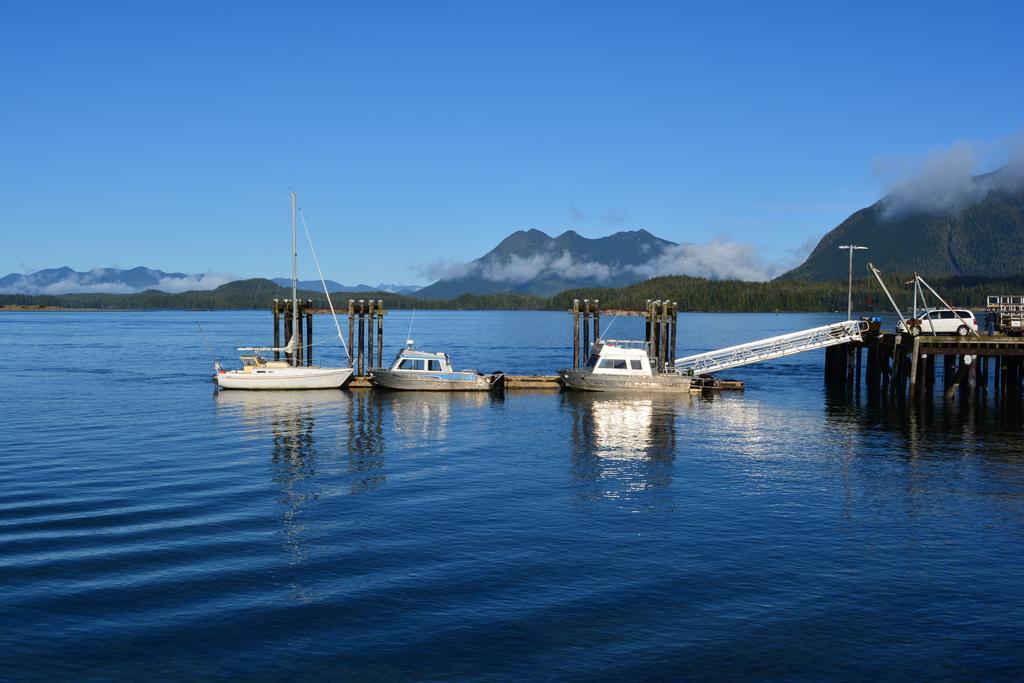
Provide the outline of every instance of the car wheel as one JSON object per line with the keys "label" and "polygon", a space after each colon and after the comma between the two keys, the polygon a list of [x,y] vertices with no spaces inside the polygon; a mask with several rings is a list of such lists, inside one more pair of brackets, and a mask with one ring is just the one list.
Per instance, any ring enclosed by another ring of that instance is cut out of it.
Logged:
{"label": "car wheel", "polygon": [[969,333],[968,329],[966,325],[960,325],[955,332],[962,337],[966,337]]}

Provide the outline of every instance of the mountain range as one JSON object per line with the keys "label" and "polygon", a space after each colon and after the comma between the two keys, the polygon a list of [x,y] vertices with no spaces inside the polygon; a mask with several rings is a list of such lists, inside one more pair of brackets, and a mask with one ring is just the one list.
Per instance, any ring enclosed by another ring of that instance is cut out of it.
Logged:
{"label": "mountain range", "polygon": [[110,268],[98,268],[87,271],[76,271],[66,266],[57,268],[45,269],[26,274],[12,273],[0,278],[0,292],[11,294],[47,294],[54,295],[83,292],[121,294],[131,293],[154,289],[173,293],[190,290],[213,289],[229,281],[231,277],[217,274],[205,274],[191,275],[175,272],[168,272],[142,267],[128,269]]}
{"label": "mountain range", "polygon": [[[848,244],[866,245],[870,251],[857,253],[856,278],[868,277],[864,264],[869,260],[888,273],[918,272],[927,277],[1009,277],[1024,273],[1024,168],[1009,165],[989,174],[898,187],[873,205],[857,211],[825,235],[802,264],[782,274],[778,279],[818,282],[846,279],[848,254],[838,247]],[[426,287],[389,284],[347,285],[328,280],[330,292],[390,292],[434,300],[453,299],[465,294],[483,296],[505,293],[549,297],[561,291],[629,286],[659,275],[689,275],[717,280],[769,280],[783,268],[760,265],[754,245],[711,241],[704,245],[678,244],[641,230],[624,231],[600,238],[586,238],[571,230],[552,237],[537,229],[513,232],[488,253],[468,263],[440,264],[434,269],[440,278]],[[172,293],[194,290],[210,290],[238,278],[212,273],[190,275],[139,267],[130,269],[100,268],[81,272],[65,267],[0,277],[0,293],[55,295],[77,293],[131,294],[151,289]],[[303,290],[320,291],[320,281],[300,281]],[[273,283],[287,287],[289,279],[276,278]]]}
{"label": "mountain range", "polygon": [[[139,267],[129,269],[109,268],[98,268],[87,271],[76,271],[67,266],[57,268],[45,269],[26,274],[12,273],[0,278],[0,293],[9,294],[54,295],[81,293],[129,294],[152,290],[174,293],[192,290],[211,290],[239,278],[224,274],[189,274]],[[413,293],[420,287],[410,285],[382,284],[371,286],[362,284],[351,286],[327,280],[328,289],[332,292],[376,292]],[[320,281],[299,281],[299,289],[318,291],[322,289]],[[290,287],[290,278],[275,278],[273,283],[286,287]]]}
{"label": "mountain range", "polygon": [[[329,292],[348,292],[352,293],[365,292],[388,292],[402,294],[410,294],[418,291],[422,287],[417,285],[405,285],[386,283],[381,283],[375,286],[363,284],[353,285],[345,285],[332,280],[325,280]],[[318,280],[298,280],[298,289],[318,291],[322,291],[322,283]],[[291,287],[291,278],[274,278],[270,280],[281,287]]]}
{"label": "mountain range", "polygon": [[601,286],[612,287],[635,283],[646,278],[642,267],[675,243],[659,238],[644,230],[624,231],[600,238],[586,238],[571,230],[554,237],[536,229],[513,233],[485,255],[466,264],[456,264],[438,281],[416,292],[416,297],[432,299],[452,298],[467,293],[481,295],[503,292],[549,296],[565,289]]}
{"label": "mountain range", "polygon": [[[395,285],[384,283],[376,286],[372,285],[343,285],[332,280],[327,280],[327,288],[329,292],[391,292],[395,294],[411,294],[421,289],[420,285]],[[312,290],[316,292],[324,292],[324,286],[317,280],[299,280],[299,290]],[[272,278],[270,282],[281,287],[292,287],[292,278]]]}

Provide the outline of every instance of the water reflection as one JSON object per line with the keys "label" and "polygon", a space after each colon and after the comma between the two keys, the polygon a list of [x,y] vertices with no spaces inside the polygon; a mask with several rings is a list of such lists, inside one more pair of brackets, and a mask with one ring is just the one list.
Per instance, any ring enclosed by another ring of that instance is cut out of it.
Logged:
{"label": "water reflection", "polygon": [[[1001,500],[999,511],[1016,525],[1024,515],[1024,471],[1019,467],[1024,461],[1024,413],[1016,407],[975,400],[965,396],[945,401],[940,394],[915,401],[885,396],[862,399],[842,392],[826,392],[825,418],[829,428],[841,430],[846,442],[846,461],[842,472],[849,499],[854,498],[850,492],[866,489],[860,480],[872,474],[867,459],[883,455],[890,464],[890,476],[886,482],[895,489],[888,496],[906,501],[911,514],[923,518],[948,514],[943,506],[936,504],[937,491],[949,496],[979,488]],[[870,489],[876,492],[879,483],[872,482]],[[999,524],[1000,520],[992,518],[989,524]]]}
{"label": "water reflection", "polygon": [[348,473],[352,475],[349,491],[350,495],[358,495],[379,487],[385,482],[386,476],[383,471],[385,450],[385,441],[383,429],[382,405],[373,391],[349,391],[343,427],[346,434],[346,446],[345,453]]}
{"label": "water reflection", "polygon": [[[242,418],[244,438],[258,442],[268,439],[270,444],[271,478],[280,491],[281,517],[285,547],[289,555],[288,564],[293,567],[303,565],[308,558],[307,537],[309,531],[304,516],[307,506],[322,495],[323,478],[318,447],[317,422],[331,413],[337,414],[345,406],[346,398],[338,391],[294,392],[241,392],[221,391],[216,394],[216,405],[219,413],[225,416]],[[309,591],[299,580],[292,580],[291,598],[301,601],[312,599]]]}
{"label": "water reflection", "polygon": [[579,490],[578,498],[582,503],[599,499],[617,500],[646,507],[661,507],[672,504],[667,496],[676,449],[676,418],[680,406],[691,406],[690,396],[632,396],[601,394],[568,393],[563,395],[572,415],[572,477]]}
{"label": "water reflection", "polygon": [[409,446],[419,446],[424,441],[440,441],[447,437],[452,410],[462,407],[473,409],[483,407],[493,400],[487,392],[375,392],[377,399],[390,410],[394,432]]}
{"label": "water reflection", "polygon": [[898,439],[900,450],[912,458],[973,454],[1002,458],[1007,456],[1016,462],[1024,452],[1024,432],[1020,429],[1024,421],[1024,412],[1019,407],[999,404],[993,401],[974,400],[968,395],[945,401],[940,394],[913,401],[901,397],[877,396],[863,398],[840,391],[827,391],[825,397],[825,418],[830,428],[843,430],[853,435],[860,436],[883,432]]}
{"label": "water reflection", "polygon": [[[240,421],[242,439],[258,443],[269,443],[271,479],[280,492],[281,524],[289,565],[296,569],[307,561],[309,552],[308,539],[316,536],[312,527],[319,518],[311,510],[317,501],[338,496],[355,496],[377,488],[385,482],[384,463],[385,442],[382,428],[381,407],[370,392],[325,391],[299,392],[218,392],[215,399],[218,415],[229,421]],[[304,601],[311,599],[311,594],[296,574],[291,586],[293,599]]]}

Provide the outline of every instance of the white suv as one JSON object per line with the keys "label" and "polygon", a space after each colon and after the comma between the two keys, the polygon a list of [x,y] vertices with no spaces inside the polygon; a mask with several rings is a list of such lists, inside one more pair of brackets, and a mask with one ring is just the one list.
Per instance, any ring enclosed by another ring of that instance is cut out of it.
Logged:
{"label": "white suv", "polygon": [[967,336],[971,331],[978,332],[978,324],[972,311],[964,309],[930,309],[923,311],[919,320],[907,320],[910,324],[909,332],[902,322],[897,324],[897,331],[901,333],[909,333],[912,337],[921,334],[956,334],[960,336]]}

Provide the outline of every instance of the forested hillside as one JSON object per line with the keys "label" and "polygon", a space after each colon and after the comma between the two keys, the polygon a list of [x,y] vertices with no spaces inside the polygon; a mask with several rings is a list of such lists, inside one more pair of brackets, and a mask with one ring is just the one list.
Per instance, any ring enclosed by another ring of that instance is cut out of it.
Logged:
{"label": "forested hillside", "polygon": [[[811,282],[796,280],[753,282],[730,280],[710,280],[685,276],[658,277],[628,287],[567,290],[549,298],[515,294],[463,295],[450,300],[426,299],[384,292],[331,295],[338,311],[346,309],[348,299],[382,299],[388,309],[520,310],[566,310],[574,298],[600,299],[602,307],[642,308],[646,299],[669,299],[679,302],[682,310],[740,312],[804,311],[846,311],[847,285],[845,281]],[[244,280],[227,284],[214,290],[170,294],[152,291],[136,294],[74,294],[55,296],[0,295],[0,305],[59,307],[77,309],[264,309],[273,298],[289,298],[290,290],[278,287],[268,280]],[[983,307],[988,294],[1024,294],[1024,275],[1006,278],[956,277],[931,279],[930,283],[955,305]],[[872,278],[854,281],[854,306],[859,311],[891,310],[876,281]],[[887,284],[901,306],[909,307],[909,291],[903,283],[909,275],[886,275]],[[327,306],[323,292],[301,291],[300,298],[313,300],[316,306]]]}

